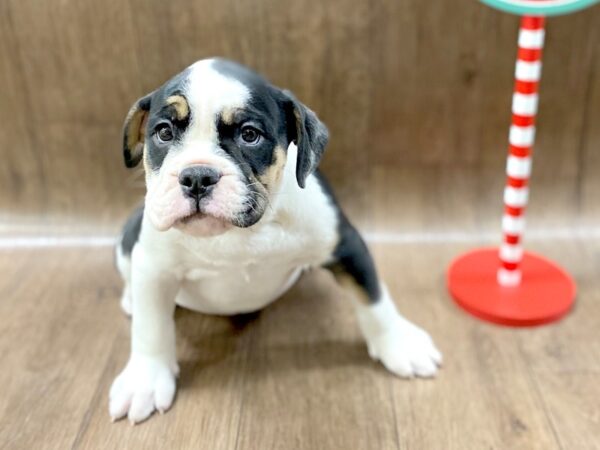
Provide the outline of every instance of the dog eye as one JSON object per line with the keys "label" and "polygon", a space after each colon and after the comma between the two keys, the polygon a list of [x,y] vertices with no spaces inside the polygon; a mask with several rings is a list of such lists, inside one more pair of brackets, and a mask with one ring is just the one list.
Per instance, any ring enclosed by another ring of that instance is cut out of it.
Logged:
{"label": "dog eye", "polygon": [[241,130],[240,134],[241,138],[244,142],[244,143],[254,145],[258,143],[261,139],[261,135],[259,131],[255,128],[250,126],[244,126]]}
{"label": "dog eye", "polygon": [[168,124],[160,124],[156,129],[155,133],[157,137],[157,139],[161,142],[168,142],[172,140],[173,138],[173,132],[171,128]]}

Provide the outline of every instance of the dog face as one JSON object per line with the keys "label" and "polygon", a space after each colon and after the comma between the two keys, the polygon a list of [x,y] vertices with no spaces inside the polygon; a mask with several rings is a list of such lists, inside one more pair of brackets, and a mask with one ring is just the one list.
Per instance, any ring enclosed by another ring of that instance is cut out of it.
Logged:
{"label": "dog face", "polygon": [[290,92],[280,90],[252,71],[238,64],[223,59],[210,59],[197,62],[152,93],[138,100],[128,113],[124,129],[124,155],[126,167],[134,167],[143,160],[147,183],[146,212],[151,222],[159,231],[174,227],[191,234],[208,236],[222,233],[232,227],[250,227],[261,219],[274,192],[280,184],[289,146],[293,142],[297,145],[296,176],[298,185],[303,188],[307,178],[316,168],[328,139],[327,129],[309,109],[297,101]]}

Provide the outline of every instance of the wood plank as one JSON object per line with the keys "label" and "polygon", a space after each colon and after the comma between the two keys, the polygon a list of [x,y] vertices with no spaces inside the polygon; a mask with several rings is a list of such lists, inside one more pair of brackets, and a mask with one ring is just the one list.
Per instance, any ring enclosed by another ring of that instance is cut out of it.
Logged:
{"label": "wood plank", "polygon": [[231,321],[177,310],[178,348],[182,369],[179,394],[173,410],[132,429],[125,420],[111,425],[107,412],[107,394],[111,382],[128,357],[129,324],[118,308],[119,281],[111,266],[110,251],[65,250],[0,252],[0,266],[5,275],[0,282],[2,325],[0,332],[0,354],[10,370],[0,373],[0,384],[5,387],[0,415],[0,445],[26,449],[44,444],[48,448],[146,447],[152,445],[185,448],[419,448],[597,448],[597,411],[593,392],[599,375],[595,277],[600,245],[566,243],[537,244],[535,249],[561,260],[581,280],[578,310],[558,325],[524,330],[497,327],[479,322],[462,312],[448,299],[442,274],[447,262],[470,245],[373,245],[377,263],[402,313],[429,330],[445,354],[445,364],[437,380],[404,381],[395,378],[369,359],[346,297],[326,271],[316,271],[304,277],[292,291],[244,327],[232,326]]}
{"label": "wood plank", "polygon": [[562,448],[567,449],[600,449],[600,406],[598,400],[600,396],[600,372],[579,371],[563,372],[549,372],[543,371],[535,374],[539,389],[545,400],[546,406]]}
{"label": "wood plank", "polygon": [[[596,39],[590,39],[591,43],[595,42],[594,59],[587,81],[587,101],[581,139],[580,168],[579,188],[580,192],[578,216],[579,214],[579,221],[583,226],[594,227],[600,221],[600,208],[598,208],[598,199],[600,195],[600,188],[597,175],[600,164],[600,156],[597,151],[600,140],[600,131],[596,125],[600,119],[600,39],[598,39],[598,31],[595,27]],[[594,13],[600,17],[600,12],[595,8]]]}
{"label": "wood plank", "polygon": [[114,337],[118,324],[113,320],[117,305],[115,301],[115,275],[112,269],[110,252],[83,252],[79,250],[57,250],[44,252],[0,252],[0,266],[4,275],[0,280],[1,303],[0,309],[3,319],[0,325],[0,352],[5,370],[0,372],[0,383],[3,387],[0,415],[0,444],[6,448],[69,448],[87,412],[113,345]]}
{"label": "wood plank", "polygon": [[11,136],[11,144],[3,146],[2,151],[3,163],[0,167],[0,213],[0,221],[5,224],[10,222],[10,212],[40,211],[43,207],[44,199],[39,193],[38,183],[31,183],[27,180],[39,180],[42,174],[33,139],[31,133],[33,128],[26,112],[32,108],[33,102],[33,95],[27,88],[24,77],[24,71],[27,70],[19,58],[19,51],[24,45],[14,31],[15,25],[8,2],[3,2],[0,6],[0,83],[3,87],[2,101],[0,105],[0,132],[5,136]]}
{"label": "wood plank", "polygon": [[[3,20],[7,21],[7,27],[2,27],[9,49],[4,72],[8,77],[6,102],[2,101],[0,117],[10,116],[10,120],[1,120],[0,126],[4,135],[15,136],[11,144],[3,146],[3,155],[7,160],[3,166],[11,175],[2,196],[8,207],[3,211],[6,225],[13,226],[12,233],[22,233],[24,227],[34,228],[36,222],[47,228],[45,233],[61,234],[64,229],[77,230],[83,216],[98,224],[98,233],[106,229],[107,200],[121,199],[130,206],[140,195],[121,188],[127,181],[121,157],[121,127],[126,112],[136,96],[139,74],[131,37],[128,10],[117,1],[103,3],[62,1],[39,4],[28,1],[6,2]],[[115,216],[110,218],[113,233]]]}
{"label": "wood plank", "polygon": [[593,65],[593,55],[598,29],[597,23],[600,18],[597,7],[588,11],[559,18],[555,18],[548,21],[543,73],[540,89],[540,100],[533,173],[532,179],[544,187],[544,199],[538,198],[536,193],[532,192],[531,215],[539,217],[553,226],[571,227],[577,224],[579,212],[580,181],[583,170],[581,137],[585,124],[586,105],[588,101],[588,86]]}

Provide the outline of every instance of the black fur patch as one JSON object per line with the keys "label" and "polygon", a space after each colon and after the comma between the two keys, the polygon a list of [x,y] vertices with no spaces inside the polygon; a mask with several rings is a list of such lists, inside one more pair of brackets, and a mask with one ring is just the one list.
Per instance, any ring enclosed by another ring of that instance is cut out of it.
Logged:
{"label": "black fur patch", "polygon": [[133,248],[139,239],[141,229],[144,207],[142,206],[136,209],[128,219],[123,228],[121,242],[120,244],[123,255],[131,255]]}
{"label": "black fur patch", "polygon": [[375,266],[369,251],[364,241],[358,232],[348,220],[339,206],[331,188],[326,180],[318,170],[316,176],[321,186],[330,199],[336,210],[338,218],[338,227],[339,241],[333,253],[333,262],[325,266],[335,274],[343,273],[351,277],[360,288],[363,289],[370,302],[373,303],[379,300],[381,293],[379,282]]}
{"label": "black fur patch", "polygon": [[286,108],[289,141],[295,141],[298,151],[296,169],[296,175],[297,181],[300,187],[304,188],[308,176],[315,171],[319,163],[329,139],[329,133],[327,127],[319,120],[314,112],[302,104],[288,91],[283,91],[288,100]]}

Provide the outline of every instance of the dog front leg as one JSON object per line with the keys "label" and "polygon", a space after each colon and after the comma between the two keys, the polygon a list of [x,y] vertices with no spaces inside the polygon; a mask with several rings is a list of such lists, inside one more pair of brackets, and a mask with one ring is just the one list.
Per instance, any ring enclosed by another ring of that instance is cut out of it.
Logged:
{"label": "dog front leg", "polygon": [[178,368],[176,358],[174,312],[178,281],[175,276],[155,265],[145,252],[142,246],[137,245],[132,254],[132,304],[131,353],[127,365],[114,381],[110,391],[109,413],[114,421],[127,415],[132,424],[146,420],[155,409],[162,413],[169,409],[173,401],[176,387],[175,379],[178,373]]}

